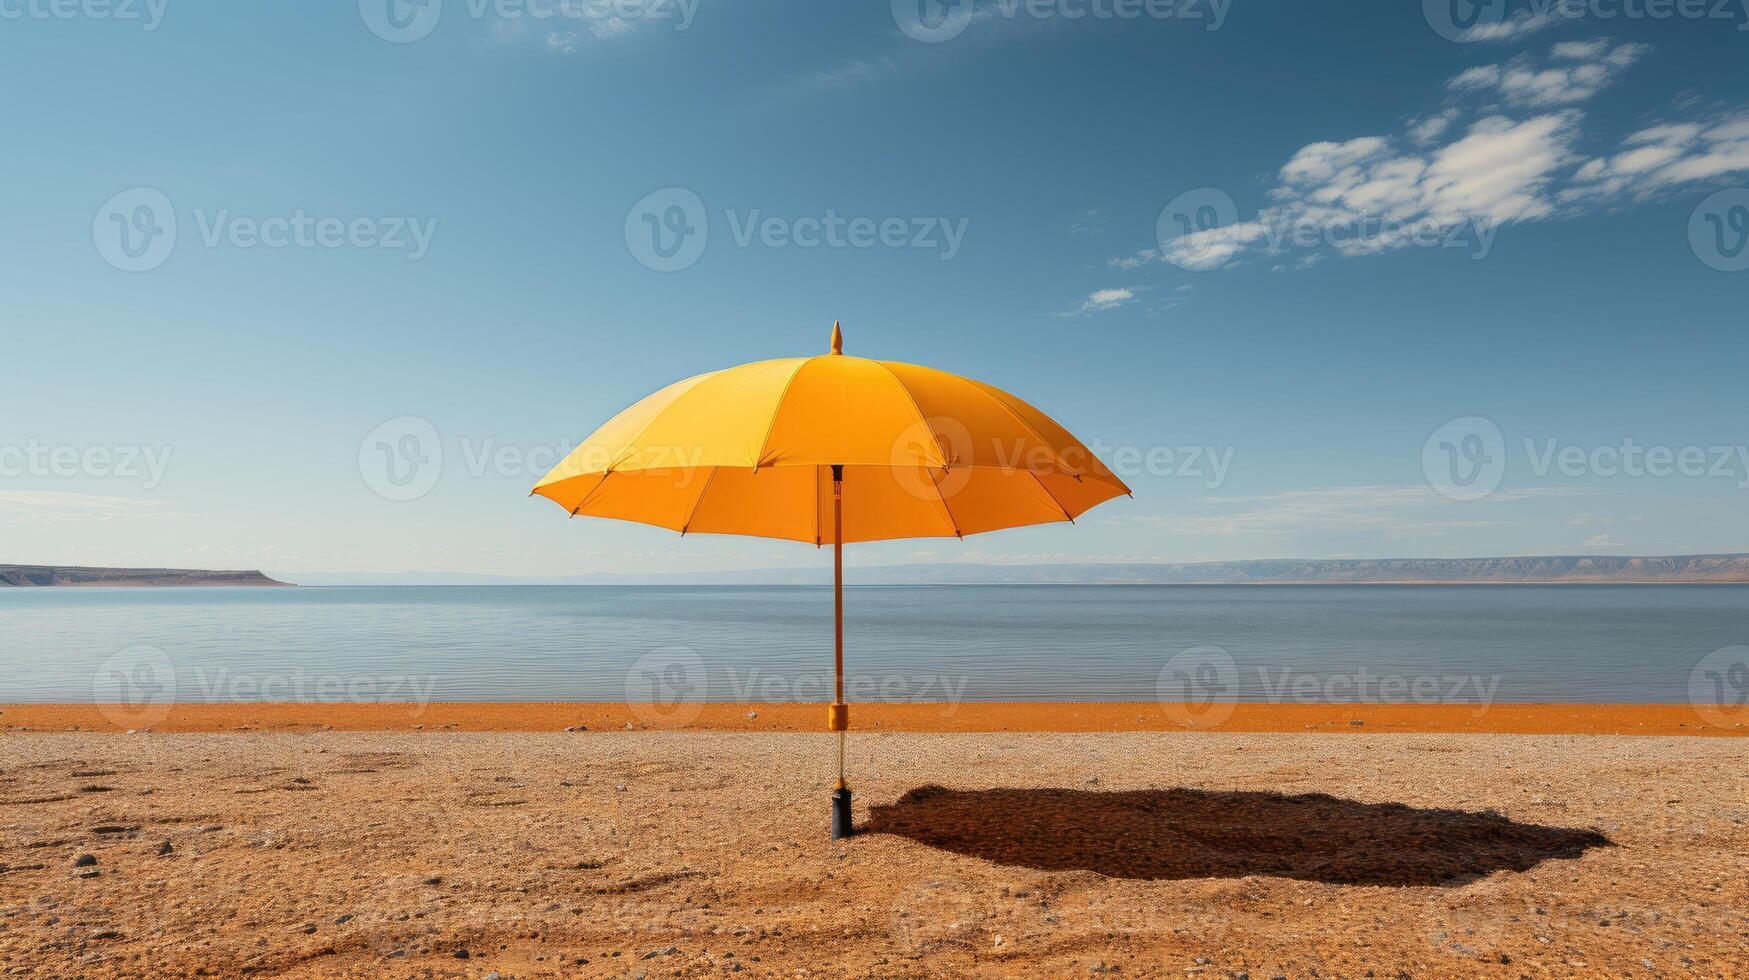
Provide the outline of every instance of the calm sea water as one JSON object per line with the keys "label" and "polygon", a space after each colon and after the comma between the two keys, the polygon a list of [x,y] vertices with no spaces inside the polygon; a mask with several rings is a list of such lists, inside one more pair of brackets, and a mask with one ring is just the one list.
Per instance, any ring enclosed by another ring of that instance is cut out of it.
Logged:
{"label": "calm sea water", "polygon": [[[1483,700],[1681,702],[1699,685],[1740,682],[1742,652],[1714,652],[1749,643],[1749,587],[1569,586],[1419,587],[930,587],[853,587],[846,591],[847,664],[852,699],[1150,699],[1163,692],[1238,699],[1479,701]],[[0,589],[0,702],[133,700],[144,694],[188,701],[311,700],[575,700],[665,699],[828,700],[832,653],[831,589],[802,587],[305,587],[293,589]]]}

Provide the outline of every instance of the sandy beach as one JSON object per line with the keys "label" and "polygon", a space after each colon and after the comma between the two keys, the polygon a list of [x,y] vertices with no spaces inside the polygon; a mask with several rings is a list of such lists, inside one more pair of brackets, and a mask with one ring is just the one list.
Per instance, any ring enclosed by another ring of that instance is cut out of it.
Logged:
{"label": "sandy beach", "polygon": [[0,974],[45,977],[193,976],[374,977],[1102,975],[1239,977],[1726,976],[1749,971],[1749,788],[1739,743],[1731,739],[1554,735],[1204,732],[855,734],[849,744],[860,834],[840,844],[826,840],[829,740],[818,733],[626,731],[621,727],[583,732],[305,731],[4,734],[0,780]]}
{"label": "sandy beach", "polygon": [[[853,703],[852,727],[860,731],[931,733],[1065,732],[1264,732],[1687,735],[1717,737],[1749,737],[1749,710],[1727,706],[1676,704],[1458,704],[1358,703],[996,702]],[[439,702],[280,702],[185,704],[0,704],[0,731],[176,732],[341,731],[557,732],[569,729],[767,732],[822,732],[827,708],[817,703],[716,703],[632,704],[621,702]]]}

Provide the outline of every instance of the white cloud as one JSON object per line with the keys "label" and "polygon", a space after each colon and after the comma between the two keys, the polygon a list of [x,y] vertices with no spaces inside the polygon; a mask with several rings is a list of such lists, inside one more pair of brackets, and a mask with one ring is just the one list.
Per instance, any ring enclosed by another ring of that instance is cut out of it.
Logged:
{"label": "white cloud", "polygon": [[1513,17],[1507,18],[1497,23],[1479,24],[1462,33],[1457,39],[1467,43],[1484,42],[1509,42],[1532,34],[1551,26],[1556,22],[1552,12],[1546,10],[1542,13],[1526,10]]}
{"label": "white cloud", "polygon": [[1625,44],[1609,47],[1608,42],[1599,40],[1589,42],[1564,42],[1553,46],[1549,54],[1555,63],[1539,65],[1532,57],[1524,56],[1504,65],[1477,66],[1464,71],[1447,82],[1447,88],[1457,92],[1481,92],[1500,95],[1509,105],[1544,107],[1570,105],[1590,99],[1651,50],[1648,45]]}
{"label": "white cloud", "polygon": [[[1241,504],[1239,508],[1219,513],[1193,515],[1142,515],[1125,520],[1186,534],[1228,535],[1289,532],[1306,529],[1377,532],[1391,538],[1435,536],[1458,530],[1500,526],[1510,522],[1492,513],[1477,515],[1474,509],[1445,497],[1428,485],[1382,486],[1377,485],[1296,490],[1267,495],[1207,498],[1205,505]],[[1491,503],[1505,503],[1539,497],[1575,495],[1595,492],[1585,488],[1547,487],[1500,491],[1485,499]]]}
{"label": "white cloud", "polygon": [[1411,117],[1397,133],[1308,143],[1281,165],[1257,215],[1162,242],[1159,247],[1108,260],[1112,268],[1131,269],[1162,260],[1196,272],[1233,265],[1252,254],[1278,255],[1292,249],[1355,256],[1411,246],[1465,248],[1473,258],[1486,257],[1498,228],[1507,224],[1576,216],[1614,196],[1642,197],[1678,184],[1749,171],[1749,109],[1699,122],[1668,121],[1644,127],[1624,138],[1619,152],[1589,160],[1580,151],[1584,113],[1574,104],[1589,99],[1647,53],[1647,46],[1597,40],[1556,43],[1542,58],[1520,57],[1508,64],[1477,66],[1447,82],[1447,102],[1439,110]]}
{"label": "white cloud", "polygon": [[1248,222],[1229,225],[1183,235],[1165,244],[1160,254],[1175,265],[1194,271],[1204,271],[1224,265],[1247,247],[1267,238],[1269,228],[1261,222]]}
{"label": "white cloud", "polygon": [[1645,127],[1623,138],[1619,152],[1587,160],[1575,173],[1576,186],[1564,193],[1565,200],[1576,200],[1623,195],[1644,198],[1676,186],[1749,170],[1749,110],[1718,118],[1705,122],[1668,122]]}
{"label": "white cloud", "polygon": [[1428,145],[1444,134],[1460,113],[1454,108],[1449,108],[1437,114],[1416,119],[1407,127],[1407,134],[1411,142],[1420,145]]}
{"label": "white cloud", "polygon": [[1599,38],[1586,41],[1573,41],[1556,43],[1551,49],[1552,56],[1558,59],[1569,60],[1595,60],[1600,57],[1608,50],[1610,42],[1606,39]]}
{"label": "white cloud", "polygon": [[171,506],[167,502],[63,491],[0,491],[0,524],[46,524],[89,521],[108,522],[128,520],[169,518],[187,516],[167,509]]}
{"label": "white cloud", "polygon": [[1073,316],[1086,316],[1096,312],[1102,312],[1118,308],[1135,300],[1138,290],[1134,288],[1123,288],[1107,288],[1094,291],[1075,310],[1057,315],[1066,317]]}
{"label": "white cloud", "polygon": [[1601,533],[1588,538],[1582,543],[1582,547],[1593,548],[1616,547],[1620,547],[1621,543],[1615,540],[1607,533]]}

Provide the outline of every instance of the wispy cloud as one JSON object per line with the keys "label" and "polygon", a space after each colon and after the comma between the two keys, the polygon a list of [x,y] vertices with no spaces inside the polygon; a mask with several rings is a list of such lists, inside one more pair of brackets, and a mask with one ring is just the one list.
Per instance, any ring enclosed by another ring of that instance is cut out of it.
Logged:
{"label": "wispy cloud", "polygon": [[1615,153],[1587,160],[1575,173],[1575,185],[1563,195],[1566,200],[1628,196],[1642,199],[1677,186],[1749,170],[1749,110],[1720,115],[1705,121],[1667,122],[1643,128],[1625,137]]}
{"label": "wispy cloud", "polygon": [[1533,10],[1525,10],[1496,22],[1478,24],[1462,32],[1457,39],[1467,43],[1504,43],[1522,39],[1554,25],[1557,21],[1550,8],[1540,12]]}
{"label": "wispy cloud", "polygon": [[1136,300],[1143,287],[1113,287],[1095,290],[1074,309],[1051,314],[1058,317],[1082,317],[1119,308]]}
{"label": "wispy cloud", "polygon": [[[1221,535],[1281,533],[1314,529],[1336,532],[1371,532],[1390,539],[1436,536],[1460,530],[1502,526],[1511,523],[1495,511],[1481,511],[1445,497],[1428,485],[1385,486],[1381,485],[1293,490],[1269,495],[1208,498],[1204,506],[1230,508],[1213,513],[1146,515],[1121,519],[1184,534]],[[1600,492],[1589,488],[1541,487],[1499,491],[1485,499],[1493,505],[1542,497],[1584,495]]]}
{"label": "wispy cloud", "polygon": [[519,16],[497,16],[490,21],[489,34],[496,43],[510,45],[536,43],[549,54],[572,55],[591,45],[624,38],[650,25],[677,31],[689,30],[696,16],[699,0],[613,0],[612,4],[597,0],[552,0],[542,7],[541,17],[517,7]]}
{"label": "wispy cloud", "polygon": [[31,490],[27,491],[0,491],[0,524],[45,524],[94,521],[101,522],[182,517],[187,515],[175,512],[167,502],[62,491]]}
{"label": "wispy cloud", "polygon": [[1545,62],[1526,55],[1504,64],[1473,67],[1448,80],[1446,87],[1455,92],[1477,92],[1501,97],[1508,105],[1537,107],[1566,106],[1589,100],[1651,50],[1645,44],[1624,44],[1612,46],[1605,40],[1587,42],[1566,42],[1553,45]]}
{"label": "wispy cloud", "polygon": [[1201,228],[1108,262],[1112,268],[1132,269],[1161,260],[1195,272],[1224,267],[1254,253],[1277,254],[1292,250],[1355,256],[1414,246],[1470,249],[1475,258],[1485,257],[1499,228],[1507,224],[1577,216],[1592,209],[1644,198],[1675,187],[1749,171],[1749,107],[1717,112],[1706,120],[1662,121],[1621,138],[1619,151],[1592,158],[1580,151],[1585,115],[1581,108],[1649,52],[1648,46],[1597,40],[1558,42],[1539,58],[1525,57],[1469,69],[1446,82],[1447,103],[1407,121],[1399,132],[1307,144],[1279,168],[1267,193],[1269,204],[1251,218]]}

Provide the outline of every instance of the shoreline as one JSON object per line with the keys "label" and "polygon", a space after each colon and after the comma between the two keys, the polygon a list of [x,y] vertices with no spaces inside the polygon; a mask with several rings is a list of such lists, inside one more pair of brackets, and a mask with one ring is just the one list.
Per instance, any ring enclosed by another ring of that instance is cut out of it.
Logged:
{"label": "shoreline", "polygon": [[[1085,733],[1170,732],[1402,734],[1607,735],[1749,737],[1749,712],[1727,707],[1710,720],[1691,704],[1599,704],[1517,703],[1475,704],[1222,702],[1194,705],[1171,702],[977,702],[851,703],[851,733]],[[818,703],[695,702],[667,705],[614,702],[436,702],[281,702],[147,704],[0,704],[0,734],[150,731],[154,733],[366,731],[489,732],[626,731],[825,732],[826,705]]]}

